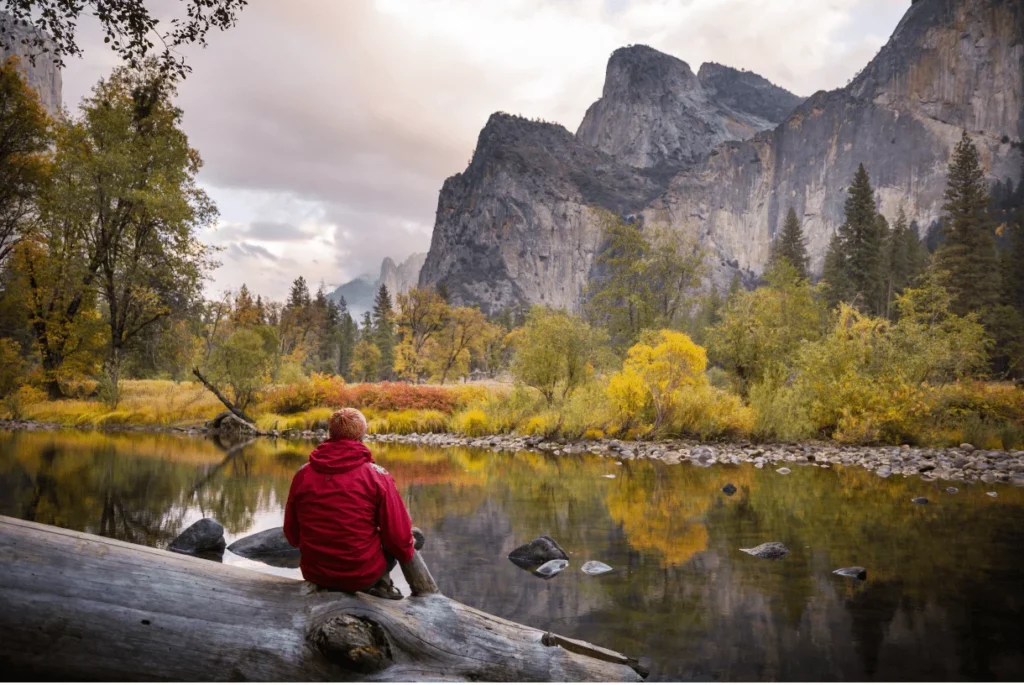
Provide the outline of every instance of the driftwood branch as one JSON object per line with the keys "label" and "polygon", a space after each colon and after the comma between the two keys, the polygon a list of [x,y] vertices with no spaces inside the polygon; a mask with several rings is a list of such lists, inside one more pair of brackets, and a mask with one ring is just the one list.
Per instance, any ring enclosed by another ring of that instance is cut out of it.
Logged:
{"label": "driftwood branch", "polygon": [[47,680],[249,680],[272,681],[340,680],[639,681],[628,657],[582,642],[549,634],[481,612],[437,594],[423,594],[427,579],[416,580],[421,594],[397,602],[364,595],[315,591],[308,583],[114,540],[0,516],[0,667],[5,679]]}
{"label": "driftwood branch", "polygon": [[204,377],[200,372],[196,366],[192,371],[197,378],[207,389],[211,391],[224,406],[235,415],[250,424],[255,425],[255,420],[250,417],[241,409],[228,400],[219,389]]}

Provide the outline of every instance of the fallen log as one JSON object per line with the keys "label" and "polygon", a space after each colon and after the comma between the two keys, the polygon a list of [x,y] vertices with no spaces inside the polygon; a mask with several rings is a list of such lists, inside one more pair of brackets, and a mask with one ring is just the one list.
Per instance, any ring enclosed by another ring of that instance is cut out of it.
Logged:
{"label": "fallen log", "polygon": [[236,406],[221,393],[219,389],[203,376],[200,372],[197,367],[193,367],[192,372],[201,383],[217,397],[217,398],[230,412],[249,424],[255,425],[255,420],[250,417],[241,409]]}
{"label": "fallen log", "polygon": [[338,680],[639,681],[637,661],[583,642],[549,634],[481,612],[440,595],[418,555],[409,571],[415,596],[397,602],[364,595],[318,591],[307,583],[77,532],[0,516],[0,669],[6,679],[107,680],[250,680],[273,681]]}

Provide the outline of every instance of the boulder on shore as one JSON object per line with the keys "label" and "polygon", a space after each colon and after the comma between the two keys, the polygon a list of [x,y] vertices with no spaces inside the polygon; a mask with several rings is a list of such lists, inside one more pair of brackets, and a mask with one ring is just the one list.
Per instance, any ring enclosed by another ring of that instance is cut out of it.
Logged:
{"label": "boulder on shore", "polygon": [[568,554],[550,537],[545,535],[537,538],[517,548],[508,554],[508,559],[520,566],[539,566],[547,562],[560,559],[568,561]]}
{"label": "boulder on shore", "polygon": [[298,568],[300,560],[300,550],[289,544],[281,527],[276,527],[253,534],[237,540],[227,547],[229,551],[242,557],[262,562],[272,566],[287,568]]}
{"label": "boulder on shore", "polygon": [[196,555],[204,552],[221,551],[225,548],[224,529],[222,525],[213,518],[203,518],[188,527],[171,542],[168,548],[171,551],[183,554]]}

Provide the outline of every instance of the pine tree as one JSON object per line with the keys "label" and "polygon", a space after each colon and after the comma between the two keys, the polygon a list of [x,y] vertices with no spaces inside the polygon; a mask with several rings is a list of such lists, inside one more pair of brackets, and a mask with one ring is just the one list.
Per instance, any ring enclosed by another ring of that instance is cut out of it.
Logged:
{"label": "pine tree", "polygon": [[347,380],[351,380],[351,364],[354,350],[358,337],[358,327],[349,311],[344,297],[340,295],[338,303],[340,326],[340,339],[338,352],[337,373]]}
{"label": "pine tree", "polygon": [[311,304],[311,299],[309,289],[304,277],[300,276],[293,282],[290,290],[287,307],[294,309],[300,309]]}
{"label": "pine tree", "polygon": [[790,208],[785,221],[783,229],[774,242],[769,260],[769,270],[782,258],[787,259],[796,269],[800,278],[805,279],[809,278],[809,261],[801,225],[794,209]]}
{"label": "pine tree", "polygon": [[731,303],[735,296],[739,293],[744,290],[741,277],[738,271],[734,273],[734,274],[730,282],[726,298],[727,302]]}
{"label": "pine tree", "polygon": [[861,163],[848,191],[849,195],[845,203],[846,222],[838,230],[839,241],[837,247],[843,255],[842,264],[844,285],[848,287],[843,300],[852,302],[865,312],[877,315],[884,305],[882,281],[883,238],[873,191],[868,173]]}
{"label": "pine tree", "polygon": [[846,256],[844,251],[840,234],[838,232],[832,236],[826,254],[823,267],[822,278],[824,282],[824,293],[827,304],[831,309],[841,302],[848,302],[850,298],[851,287],[847,275]]}
{"label": "pine tree", "polygon": [[924,269],[928,260],[924,245],[917,233],[917,223],[908,224],[905,212],[901,209],[886,242],[886,279],[885,283],[886,297],[885,315],[891,318],[894,313],[893,305],[895,298],[911,285]]}
{"label": "pine tree", "polygon": [[946,213],[944,239],[936,255],[936,268],[945,273],[947,278],[946,285],[953,298],[953,311],[960,315],[978,311],[986,319],[1000,300],[1000,272],[987,191],[977,149],[965,131],[955,150],[950,164],[943,208]]}
{"label": "pine tree", "polygon": [[381,283],[375,298],[373,313],[373,341],[382,354],[378,368],[378,374],[381,380],[389,380],[392,374],[394,363],[395,334],[394,325],[394,312],[390,294],[385,284]]}

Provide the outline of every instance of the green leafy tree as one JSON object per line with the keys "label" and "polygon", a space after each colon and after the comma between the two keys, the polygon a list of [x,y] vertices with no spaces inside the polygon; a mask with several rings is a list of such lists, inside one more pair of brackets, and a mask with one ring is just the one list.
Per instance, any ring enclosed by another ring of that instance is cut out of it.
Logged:
{"label": "green leafy tree", "polygon": [[553,310],[542,307],[534,307],[529,313],[526,324],[516,342],[512,371],[517,383],[538,389],[549,403],[553,402],[557,393],[565,400],[592,374],[599,357],[600,348],[604,341],[603,332],[594,329],[584,320],[560,310]]}
{"label": "green leafy tree", "polygon": [[350,373],[355,380],[365,382],[373,382],[378,378],[382,355],[378,347],[368,338],[364,338],[355,345],[350,366]]}
{"label": "green leafy tree", "polygon": [[471,358],[485,349],[488,343],[497,333],[499,328],[489,323],[483,313],[477,309],[469,307],[456,307],[451,309],[445,320],[445,324],[426,347],[426,366],[432,377],[443,385],[449,378],[468,374]]}
{"label": "green leafy tree", "polygon": [[721,321],[708,331],[708,349],[712,359],[739,378],[744,390],[789,367],[798,348],[807,341],[817,340],[821,334],[826,313],[814,289],[787,260],[780,260],[766,276],[768,285],[751,292],[741,292],[729,302]]}
{"label": "green leafy tree", "polygon": [[428,373],[427,365],[428,346],[444,328],[450,316],[451,309],[445,300],[432,288],[413,288],[409,292],[397,295],[398,313],[397,319],[398,329],[401,341],[396,352],[395,371],[401,377],[419,381]]}
{"label": "green leafy tree", "polygon": [[1000,273],[995,244],[994,227],[988,208],[989,199],[976,147],[965,131],[953,154],[949,169],[943,209],[946,213],[944,239],[935,257],[936,268],[947,275],[946,287],[953,297],[953,310],[962,316],[970,312],[980,312],[987,316],[999,304],[1001,292]]}
{"label": "green leafy tree", "polygon": [[278,344],[276,333],[270,326],[260,326],[256,328],[239,328],[233,331],[222,344],[216,346],[210,360],[214,376],[222,386],[229,390],[233,403],[243,411],[259,399],[261,394],[269,384],[273,375],[275,356]]}
{"label": "green leafy tree", "polygon": [[769,266],[773,265],[781,259],[786,259],[797,271],[799,277],[805,279],[809,277],[809,259],[802,229],[795,210],[790,207],[782,231],[778,236],[773,244],[769,261]]}
{"label": "green leafy tree", "polygon": [[588,287],[587,311],[592,323],[607,329],[618,347],[627,348],[637,340],[643,330],[674,325],[683,312],[691,289],[698,285],[704,273],[703,255],[692,241],[661,229],[642,230],[638,225],[606,213],[604,231],[605,246],[596,259],[597,276]]}

